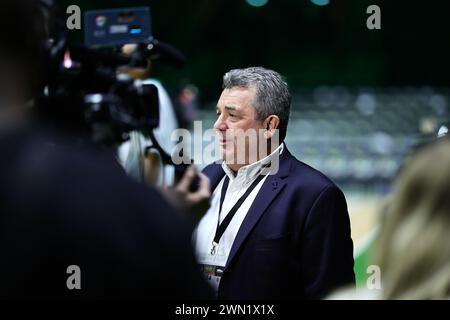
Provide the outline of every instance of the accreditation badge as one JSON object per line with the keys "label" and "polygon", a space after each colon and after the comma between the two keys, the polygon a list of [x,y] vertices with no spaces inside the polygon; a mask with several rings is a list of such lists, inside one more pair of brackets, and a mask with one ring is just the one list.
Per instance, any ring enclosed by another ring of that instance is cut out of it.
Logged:
{"label": "accreditation badge", "polygon": [[220,266],[208,265],[200,265],[201,271],[208,283],[209,283],[217,294],[221,278],[223,274],[224,267]]}

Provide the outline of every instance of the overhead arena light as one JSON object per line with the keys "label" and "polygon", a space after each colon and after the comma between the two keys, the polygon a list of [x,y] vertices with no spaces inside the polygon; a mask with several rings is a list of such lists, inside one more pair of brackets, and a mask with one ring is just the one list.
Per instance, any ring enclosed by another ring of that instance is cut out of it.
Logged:
{"label": "overhead arena light", "polygon": [[330,0],[311,0],[312,3],[319,6],[324,6],[329,4],[330,2]]}
{"label": "overhead arena light", "polygon": [[246,0],[247,4],[251,5],[249,6],[257,7],[261,7],[267,4],[268,2],[268,0]]}

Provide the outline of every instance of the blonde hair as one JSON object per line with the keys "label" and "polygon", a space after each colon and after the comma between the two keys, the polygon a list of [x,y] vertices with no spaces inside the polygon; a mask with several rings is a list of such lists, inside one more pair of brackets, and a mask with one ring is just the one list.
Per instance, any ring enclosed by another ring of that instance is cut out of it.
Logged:
{"label": "blonde hair", "polygon": [[442,299],[450,297],[450,139],[443,138],[431,145],[423,148],[411,161],[397,179],[393,196],[386,210],[377,249],[377,261],[380,267],[384,299]]}

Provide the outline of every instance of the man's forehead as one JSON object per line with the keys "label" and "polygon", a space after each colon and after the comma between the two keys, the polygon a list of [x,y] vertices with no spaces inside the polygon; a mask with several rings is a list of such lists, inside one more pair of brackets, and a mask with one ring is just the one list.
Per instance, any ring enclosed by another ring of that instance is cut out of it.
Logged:
{"label": "man's forehead", "polygon": [[223,90],[218,102],[218,107],[223,107],[229,109],[240,109],[247,106],[252,106],[255,95],[255,90],[252,88],[246,88],[234,87],[232,88]]}

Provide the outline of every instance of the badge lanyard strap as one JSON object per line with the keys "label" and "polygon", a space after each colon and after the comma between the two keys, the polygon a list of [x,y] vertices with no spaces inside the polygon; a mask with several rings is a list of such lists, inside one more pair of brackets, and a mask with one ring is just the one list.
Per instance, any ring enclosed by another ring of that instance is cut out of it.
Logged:
{"label": "badge lanyard strap", "polygon": [[220,217],[222,210],[222,208],[229,182],[229,178],[226,177],[223,184],[221,192],[220,205],[219,209],[218,220],[215,234],[214,239],[212,243],[211,255],[214,255],[216,253],[216,249],[222,236],[229,225],[235,214],[240,207],[249,195],[258,184],[265,176],[260,174],[256,179],[239,199],[229,212],[222,222],[220,224]]}

